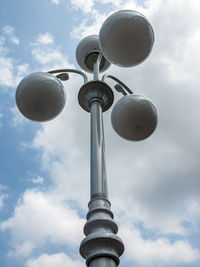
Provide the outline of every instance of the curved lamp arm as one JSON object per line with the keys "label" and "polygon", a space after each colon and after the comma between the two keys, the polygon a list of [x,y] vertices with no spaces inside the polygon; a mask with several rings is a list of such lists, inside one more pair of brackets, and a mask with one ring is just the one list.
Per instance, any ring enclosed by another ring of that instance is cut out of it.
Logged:
{"label": "curved lamp arm", "polygon": [[81,71],[73,69],[60,69],[56,70],[48,71],[48,73],[53,74],[60,73],[69,72],[79,74],[84,78],[84,83],[87,83],[88,81],[88,79],[85,73]]}
{"label": "curved lamp arm", "polygon": [[[122,82],[117,78],[111,75],[109,75],[105,74],[102,78],[102,79],[104,82],[105,78],[109,78],[115,81],[120,85],[121,85],[121,86],[118,86],[116,84],[115,88],[117,91],[123,93],[123,95],[127,95],[127,93],[123,90],[123,88],[128,92],[129,94],[133,94],[133,93],[130,88],[129,88]],[[122,89],[121,87],[122,86],[123,87]]]}
{"label": "curved lamp arm", "polygon": [[99,73],[100,65],[102,58],[102,53],[100,52],[95,63],[94,62],[93,72],[94,76],[94,80],[98,80]]}

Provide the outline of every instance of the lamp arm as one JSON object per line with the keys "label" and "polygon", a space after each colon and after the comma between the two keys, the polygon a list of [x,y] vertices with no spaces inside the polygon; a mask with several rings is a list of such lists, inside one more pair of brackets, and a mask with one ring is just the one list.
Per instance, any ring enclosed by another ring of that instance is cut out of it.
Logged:
{"label": "lamp arm", "polygon": [[93,70],[94,80],[98,80],[99,73],[100,65],[102,58],[102,54],[100,51],[99,54],[95,63],[94,62]]}
{"label": "lamp arm", "polygon": [[130,88],[127,87],[124,83],[114,76],[113,75],[109,75],[105,74],[102,78],[102,81],[105,81],[106,78],[109,78],[115,81],[120,85],[122,86],[123,88],[120,88],[120,89],[115,87],[115,88],[118,92],[122,92],[123,95],[127,95],[127,93],[122,89],[124,88],[126,90],[129,94],[133,94],[133,93]]}
{"label": "lamp arm", "polygon": [[56,70],[48,71],[48,73],[53,74],[60,73],[69,72],[79,74],[83,77],[84,81],[84,83],[87,83],[88,82],[88,78],[86,74],[83,72],[79,70],[73,69],[60,69]]}

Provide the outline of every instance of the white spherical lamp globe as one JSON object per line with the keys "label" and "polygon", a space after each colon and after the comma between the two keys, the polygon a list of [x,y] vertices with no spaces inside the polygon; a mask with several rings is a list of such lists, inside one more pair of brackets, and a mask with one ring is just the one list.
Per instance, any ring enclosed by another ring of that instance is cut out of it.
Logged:
{"label": "white spherical lamp globe", "polygon": [[113,64],[123,67],[131,67],[136,65],[142,62],[147,58],[151,51],[153,46],[154,40],[154,34],[152,26],[144,16],[138,12],[131,10],[123,10],[113,14],[106,19],[102,26],[100,30],[99,37],[100,48],[105,58]]}
{"label": "white spherical lamp globe", "polygon": [[128,140],[135,141],[143,140],[151,135],[154,131],[157,125],[158,116],[157,115],[157,110],[153,103],[148,99],[142,96],[138,95],[126,95],[119,100],[115,105],[112,111],[111,118],[112,125],[115,131],[122,137]]}
{"label": "white spherical lamp globe", "polygon": [[[91,73],[93,72],[94,64],[96,61],[98,57],[100,51],[99,42],[99,36],[97,35],[89,35],[81,40],[78,45],[76,49],[76,59],[80,67],[84,70]],[[106,70],[110,67],[111,63],[104,58],[103,56],[100,65],[100,72],[102,72]]]}
{"label": "white spherical lamp globe", "polygon": [[51,74],[42,72],[36,72],[26,76],[19,84],[17,88],[16,95],[16,103],[18,108],[23,115],[30,120],[42,122],[50,120],[54,118],[63,110],[65,103],[65,95],[64,88],[60,80]]}

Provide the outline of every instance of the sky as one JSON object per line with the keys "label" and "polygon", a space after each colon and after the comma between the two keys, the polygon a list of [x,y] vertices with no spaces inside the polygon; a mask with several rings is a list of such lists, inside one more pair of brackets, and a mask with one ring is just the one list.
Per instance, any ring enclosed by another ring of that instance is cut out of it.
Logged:
{"label": "sky", "polygon": [[[154,47],[149,57],[141,64],[131,68],[123,68],[112,65],[106,72],[119,78],[137,94],[150,98],[157,107],[159,117],[156,131],[148,138],[139,142],[133,142],[123,139],[113,131],[110,119],[112,108],[104,113],[104,120],[109,198],[119,230],[118,234],[124,242],[125,251],[120,260],[120,267],[200,267],[200,160],[200,92],[199,88],[200,80],[199,70],[200,60],[200,4],[198,0],[86,0],[20,0],[16,1],[0,0],[0,181],[0,267],[61,267],[68,266],[75,267],[86,266],[79,253],[79,244],[84,237],[83,230],[89,197],[89,172],[90,116],[78,104],[77,96],[83,81],[81,75],[69,74],[70,79],[64,82],[66,97],[66,105],[61,114],[51,121],[43,123],[33,122],[23,117],[17,109],[15,102],[16,88],[21,79],[31,72],[52,70],[58,68],[71,68],[80,69],[75,58],[76,47],[81,39],[91,34],[98,34],[102,24],[109,15],[119,10],[128,9],[139,11],[146,16],[152,25],[155,35]],[[110,80],[106,80],[112,89],[115,84]],[[115,93],[115,102],[123,96]]]}

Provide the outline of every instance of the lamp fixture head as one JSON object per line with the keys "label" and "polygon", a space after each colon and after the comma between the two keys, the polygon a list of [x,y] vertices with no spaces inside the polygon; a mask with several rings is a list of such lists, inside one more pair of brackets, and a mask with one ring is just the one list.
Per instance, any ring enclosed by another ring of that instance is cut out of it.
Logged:
{"label": "lamp fixture head", "polygon": [[130,94],[132,95],[127,95],[121,98],[115,105],[112,111],[111,115],[111,119],[112,125],[115,131],[122,137],[128,140],[137,141],[145,139],[151,135],[154,131],[157,125],[158,116],[157,114],[157,110],[153,103],[148,99],[142,96],[138,95]]}
{"label": "lamp fixture head", "polygon": [[65,98],[66,100],[64,88],[60,80],[51,74],[42,72],[36,72],[26,76],[19,84],[17,88],[16,95],[16,103],[18,108],[23,115],[30,120],[42,122],[50,120],[57,116],[63,109],[65,104]]}
{"label": "lamp fixture head", "polygon": [[113,64],[123,67],[131,67],[136,65],[142,62],[147,58],[151,51],[153,46],[154,40],[154,34],[153,29],[151,25],[145,17],[140,13],[136,11],[130,10],[123,10],[118,12],[117,12],[108,17],[102,25],[99,34],[99,40],[100,48],[104,56],[107,60]]}

